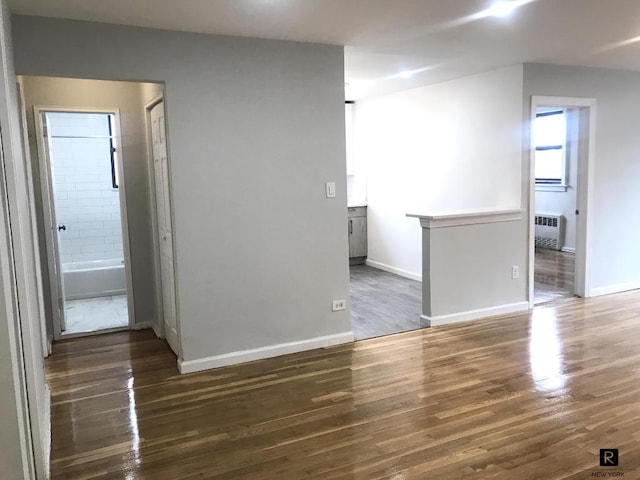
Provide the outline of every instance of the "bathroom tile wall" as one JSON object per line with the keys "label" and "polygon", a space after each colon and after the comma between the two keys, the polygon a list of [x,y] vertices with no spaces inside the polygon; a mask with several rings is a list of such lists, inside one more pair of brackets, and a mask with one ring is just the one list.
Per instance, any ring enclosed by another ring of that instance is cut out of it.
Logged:
{"label": "bathroom tile wall", "polygon": [[104,138],[67,138],[71,137],[106,137],[109,133],[107,115],[68,113],[53,113],[47,115],[52,168],[56,218],[57,222],[66,226],[66,230],[60,231],[58,237],[62,263],[123,258],[123,249],[119,193],[112,185],[110,147],[109,140]]}

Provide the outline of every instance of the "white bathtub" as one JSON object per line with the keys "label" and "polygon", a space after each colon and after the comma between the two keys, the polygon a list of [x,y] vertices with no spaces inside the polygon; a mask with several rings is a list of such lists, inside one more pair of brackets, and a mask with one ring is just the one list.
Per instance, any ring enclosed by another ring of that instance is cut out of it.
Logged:
{"label": "white bathtub", "polygon": [[108,260],[87,261],[66,263],[62,265],[65,299],[67,300],[124,294],[126,293],[126,284],[124,262],[121,258]]}

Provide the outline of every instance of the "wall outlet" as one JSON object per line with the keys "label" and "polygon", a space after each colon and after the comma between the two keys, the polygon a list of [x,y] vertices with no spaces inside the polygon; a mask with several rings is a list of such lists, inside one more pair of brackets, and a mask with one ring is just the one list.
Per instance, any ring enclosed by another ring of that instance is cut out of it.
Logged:
{"label": "wall outlet", "polygon": [[336,187],[335,182],[326,182],[325,186],[326,190],[326,197],[329,198],[335,198],[336,194]]}
{"label": "wall outlet", "polygon": [[332,310],[333,312],[345,310],[346,308],[346,301],[344,300],[334,300],[332,303]]}
{"label": "wall outlet", "polygon": [[519,277],[519,266],[512,266],[512,279],[518,279]]}

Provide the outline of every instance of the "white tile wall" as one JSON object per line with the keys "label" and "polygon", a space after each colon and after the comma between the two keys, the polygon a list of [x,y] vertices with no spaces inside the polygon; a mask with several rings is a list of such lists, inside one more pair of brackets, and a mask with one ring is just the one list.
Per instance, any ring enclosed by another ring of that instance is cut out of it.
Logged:
{"label": "white tile wall", "polygon": [[123,258],[123,249],[119,195],[118,190],[112,188],[110,155],[108,139],[82,138],[54,138],[58,136],[108,136],[107,115],[71,113],[51,113],[46,115],[49,129],[51,159],[53,176],[55,208],[57,223],[66,225],[66,231],[59,232],[59,244],[62,263],[92,260]]}

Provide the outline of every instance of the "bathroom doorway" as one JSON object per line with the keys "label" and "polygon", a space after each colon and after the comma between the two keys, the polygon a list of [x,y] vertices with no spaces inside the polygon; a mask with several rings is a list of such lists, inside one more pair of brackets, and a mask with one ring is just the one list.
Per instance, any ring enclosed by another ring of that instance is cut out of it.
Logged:
{"label": "bathroom doorway", "polygon": [[34,107],[34,116],[39,139],[41,183],[43,187],[44,217],[49,265],[49,280],[52,300],[53,338],[128,328],[134,324],[125,193],[120,177],[122,166],[119,151],[119,112],[115,110],[62,109],[45,107]]}

